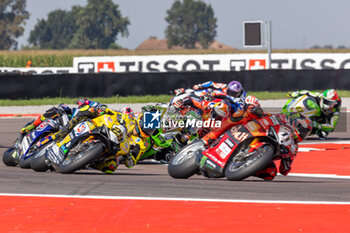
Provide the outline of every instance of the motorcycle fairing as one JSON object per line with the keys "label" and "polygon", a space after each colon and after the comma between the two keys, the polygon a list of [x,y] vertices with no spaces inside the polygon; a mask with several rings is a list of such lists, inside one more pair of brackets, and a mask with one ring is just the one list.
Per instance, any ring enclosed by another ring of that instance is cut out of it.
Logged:
{"label": "motorcycle fairing", "polygon": [[212,147],[209,148],[202,153],[204,155],[201,161],[200,160],[201,169],[206,169],[213,173],[217,175],[223,175],[225,166],[228,160],[239,144],[246,139],[254,136],[249,130],[241,125],[238,125],[229,130],[219,138],[217,139],[217,143],[214,142]]}
{"label": "motorcycle fairing", "polygon": [[[266,138],[268,130],[272,126],[279,126],[280,123],[277,117],[273,115],[271,116],[267,116],[261,119],[255,121],[251,121],[244,125],[238,125],[228,130],[215,142],[206,150],[202,153],[204,156],[200,162],[200,166],[202,170],[208,170],[208,172],[217,175],[223,175],[225,167],[232,154],[234,153],[236,149],[240,148],[241,143],[247,140],[255,138]],[[255,146],[257,147],[261,144],[257,140],[253,140],[251,146]],[[277,142],[270,142],[275,145]]]}
{"label": "motorcycle fairing", "polygon": [[25,159],[29,158],[32,154],[28,153],[29,149],[38,138],[45,133],[58,130],[57,122],[56,124],[52,119],[47,119],[47,120],[43,122],[32,132],[24,136],[21,142],[19,150],[19,158],[21,159]]}

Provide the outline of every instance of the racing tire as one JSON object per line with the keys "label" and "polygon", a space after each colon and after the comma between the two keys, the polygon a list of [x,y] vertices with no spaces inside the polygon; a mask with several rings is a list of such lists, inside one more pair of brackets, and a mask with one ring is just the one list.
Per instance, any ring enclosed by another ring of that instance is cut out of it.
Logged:
{"label": "racing tire", "polygon": [[45,172],[49,169],[49,165],[48,167],[45,157],[45,152],[44,155],[40,156],[35,156],[35,153],[33,156],[30,161],[30,166],[34,171],[39,172]]}
{"label": "racing tire", "polygon": [[58,170],[59,173],[68,174],[70,174],[78,170],[83,168],[87,165],[94,161],[97,157],[99,155],[104,151],[104,144],[101,142],[87,142],[86,145],[88,146],[85,150],[80,152],[77,156],[67,156],[60,164]]}
{"label": "racing tire", "polygon": [[30,166],[34,171],[39,172],[46,172],[48,169],[49,171],[48,161],[45,156],[46,152],[46,148],[50,147],[55,142],[50,142],[42,148],[41,148],[38,150],[31,156],[30,161]]}
{"label": "racing tire", "polygon": [[17,150],[14,148],[10,148],[6,150],[3,154],[3,163],[7,166],[17,166],[18,164],[18,159],[16,158],[17,154]]}
{"label": "racing tire", "polygon": [[26,169],[31,168],[30,161],[31,161],[31,157],[30,157],[26,159],[21,159],[19,162],[19,166],[22,168]]}
{"label": "racing tire", "polygon": [[235,181],[239,181],[254,175],[258,172],[265,168],[272,160],[274,156],[274,151],[273,147],[269,144],[265,144],[251,153],[251,155],[243,159],[236,159],[233,157],[226,167],[225,171],[225,175],[228,180]]}
{"label": "racing tire", "polygon": [[184,147],[169,161],[168,170],[169,175],[174,178],[181,179],[186,179],[192,176],[197,173],[199,169],[196,163],[196,155],[204,146],[203,142],[201,140],[197,140],[189,144]]}

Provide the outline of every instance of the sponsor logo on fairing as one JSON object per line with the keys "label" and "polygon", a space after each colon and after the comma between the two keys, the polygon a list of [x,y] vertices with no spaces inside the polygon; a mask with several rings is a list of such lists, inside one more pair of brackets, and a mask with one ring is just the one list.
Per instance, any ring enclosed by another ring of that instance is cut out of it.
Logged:
{"label": "sponsor logo on fairing", "polygon": [[41,131],[48,125],[47,122],[43,122],[37,127],[37,131]]}
{"label": "sponsor logo on fairing", "polygon": [[83,122],[77,129],[76,132],[77,130],[77,135],[83,134],[81,133],[85,130],[86,126]]}
{"label": "sponsor logo on fairing", "polygon": [[208,158],[205,162],[208,166],[209,167],[213,169],[217,168],[216,167],[216,164],[210,160]]}
{"label": "sponsor logo on fairing", "polygon": [[219,147],[216,150],[216,151],[222,159],[225,159],[231,152],[231,148],[224,142],[222,143],[221,143]]}
{"label": "sponsor logo on fairing", "polygon": [[234,146],[234,144],[228,137],[225,141],[226,144],[231,148],[235,147]]}
{"label": "sponsor logo on fairing", "polygon": [[258,130],[260,127],[258,124],[252,121],[248,123],[244,126],[251,132],[254,132]]}

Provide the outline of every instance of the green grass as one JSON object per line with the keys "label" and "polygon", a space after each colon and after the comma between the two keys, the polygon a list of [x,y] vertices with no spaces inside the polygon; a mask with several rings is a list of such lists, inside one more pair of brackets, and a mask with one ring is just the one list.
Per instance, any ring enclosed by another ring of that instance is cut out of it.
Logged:
{"label": "green grass", "polygon": [[[138,103],[161,102],[167,102],[171,100],[172,95],[146,95],[144,96],[130,96],[124,97],[118,96],[107,98],[96,97],[94,98],[88,98],[101,103],[107,104],[116,103]],[[20,99],[16,100],[4,99],[0,99],[0,106],[18,106],[39,105],[56,105],[61,103],[70,104],[75,104],[79,98],[42,98],[40,99]]]}
{"label": "green grass", "polygon": [[[252,50],[241,49],[219,50],[197,49],[182,49],[160,50],[128,50],[124,49],[116,50],[110,49],[108,50],[18,50],[12,51],[4,50],[0,50],[0,67],[25,67],[29,59],[32,63],[32,67],[71,67],[73,64],[73,58],[81,56],[122,56],[145,55],[168,55],[191,54],[231,54],[254,53],[266,53],[266,50],[258,50],[250,49]],[[327,49],[322,48],[318,49],[306,49],[302,50],[294,49],[277,49],[272,51],[272,53],[349,53],[350,49]]]}
{"label": "green grass", "polygon": [[[121,103],[139,103],[162,102],[169,102],[173,95],[145,95],[143,96],[130,96],[124,97],[118,96],[107,98],[89,98],[92,100],[102,103],[106,104]],[[70,104],[75,104],[78,98],[42,98],[40,99],[22,99],[16,100],[4,99],[0,99],[0,106],[19,106],[40,105],[57,105],[61,103]],[[264,91],[262,92],[250,92],[247,94],[256,96],[259,100],[276,99],[284,99],[289,98],[286,96],[288,92],[270,92]],[[350,91],[346,90],[337,90],[338,94],[343,98],[346,97],[350,97]]]}

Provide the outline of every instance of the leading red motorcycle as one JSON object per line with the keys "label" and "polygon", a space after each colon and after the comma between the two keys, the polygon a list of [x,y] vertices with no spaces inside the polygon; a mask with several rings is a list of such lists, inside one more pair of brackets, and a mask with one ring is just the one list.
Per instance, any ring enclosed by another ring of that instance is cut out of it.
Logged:
{"label": "leading red motorcycle", "polygon": [[225,177],[229,180],[242,180],[250,176],[254,176],[260,171],[264,169],[271,161],[282,159],[296,152],[298,148],[297,143],[306,138],[311,131],[311,121],[306,117],[299,113],[293,113],[288,115],[280,114],[269,114],[259,119],[253,120],[241,125],[237,125],[229,129],[217,139],[206,146],[202,140],[197,140],[182,148],[171,160],[168,167],[168,173],[174,178],[181,178],[185,179],[197,174],[201,174],[208,177],[215,178]]}

